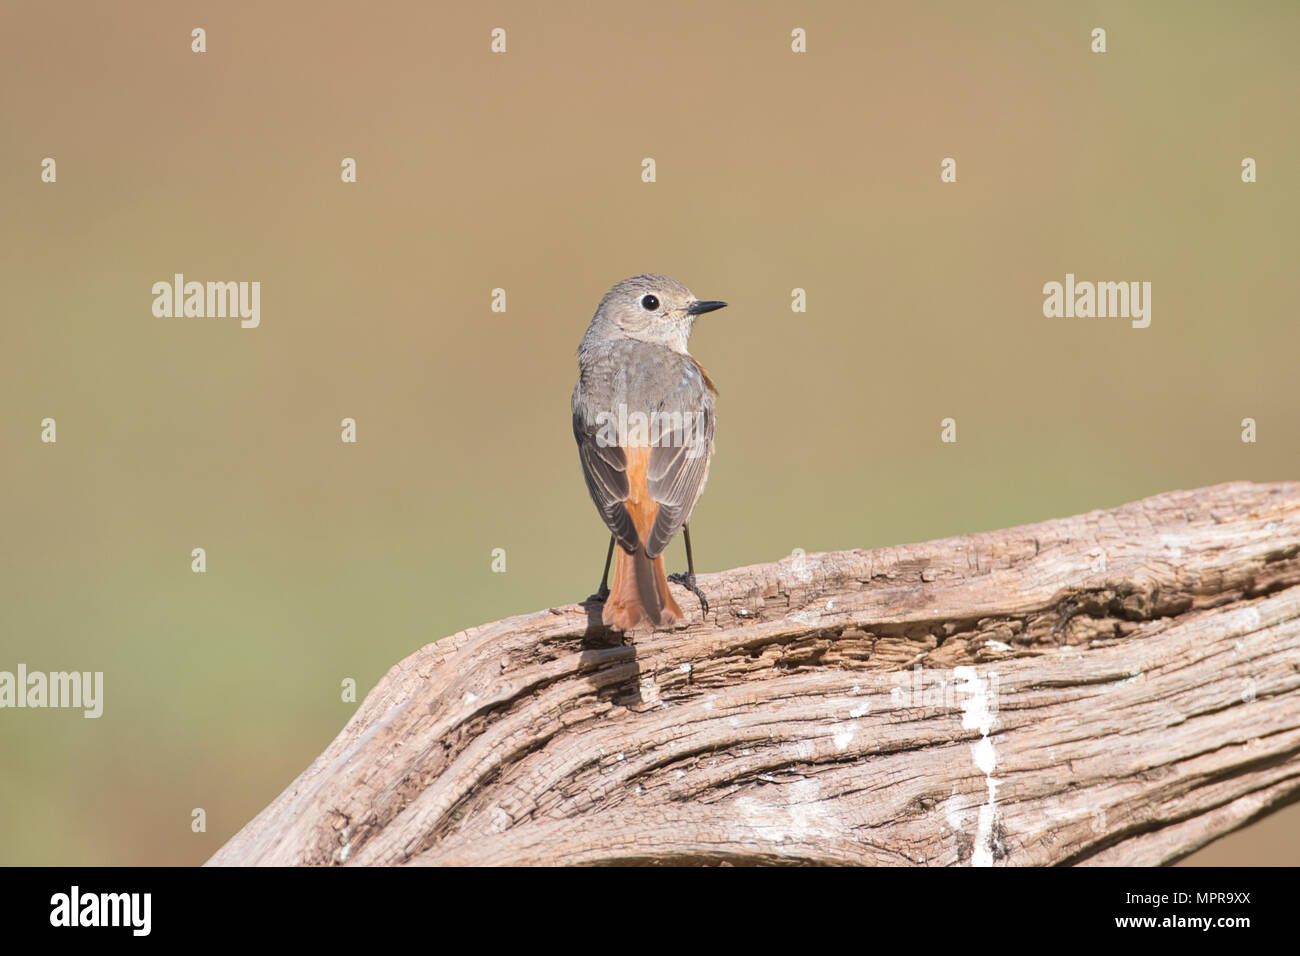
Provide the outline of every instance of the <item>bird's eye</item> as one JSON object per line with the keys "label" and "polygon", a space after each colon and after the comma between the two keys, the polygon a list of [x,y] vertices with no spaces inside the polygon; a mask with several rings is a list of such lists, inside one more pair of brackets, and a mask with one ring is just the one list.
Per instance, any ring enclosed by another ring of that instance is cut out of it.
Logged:
{"label": "bird's eye", "polygon": [[652,295],[646,295],[641,299],[640,304],[644,310],[652,312],[658,310],[660,303],[656,296]]}

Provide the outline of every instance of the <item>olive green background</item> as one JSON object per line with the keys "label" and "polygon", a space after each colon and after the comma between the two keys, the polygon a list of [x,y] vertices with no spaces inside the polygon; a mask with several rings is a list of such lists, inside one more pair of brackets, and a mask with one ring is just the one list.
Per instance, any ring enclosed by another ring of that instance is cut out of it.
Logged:
{"label": "olive green background", "polygon": [[[568,421],[576,347],[601,293],[623,276],[662,270],[731,308],[700,319],[691,346],[720,388],[717,455],[691,530],[703,571],[774,560],[792,551],[883,546],[1035,521],[1221,481],[1300,478],[1295,312],[1298,7],[1292,3],[639,3],[635,4],[49,3],[9,0],[0,14],[0,278],[6,305],[0,329],[0,669],[103,670],[106,712],[0,711],[0,863],[201,863],[323,750],[356,707],[340,701],[340,681],[354,677],[362,697],[389,666],[429,641],[480,622],[582,599],[594,588],[608,537],[584,490]],[[1070,272],[1080,279],[1153,282],[1151,328],[1135,331],[1125,319],[1044,319],[1041,286]],[[150,286],[179,272],[194,280],[262,282],[262,327],[244,331],[234,319],[155,319]],[[1293,807],[1192,857],[1194,861],[1291,863],[1300,857],[1300,808]],[[507,28],[508,54],[489,53],[489,30]],[[1092,27],[1108,29],[1109,53],[1089,52]],[[940,184],[939,161],[956,157],[959,182]],[[359,183],[340,183],[342,157],[357,158]],[[359,443],[340,443],[341,418],[357,419]],[[1242,157],[1259,161],[1259,183],[1240,182]],[[58,444],[39,442],[43,417],[58,420]],[[809,53],[789,52],[793,27],[807,29]],[[939,421],[956,418],[958,443],[941,444]],[[192,548],[207,549],[208,573],[190,572]],[[1257,419],[1259,442],[1241,443],[1242,418]],[[44,156],[57,159],[57,184],[39,181]],[[192,27],[207,29],[207,53],[190,52]],[[790,312],[792,288],[807,289],[807,314]],[[492,288],[507,289],[508,312],[489,311]],[[491,573],[491,549],[506,549],[508,572]],[[657,160],[658,182],[640,182],[645,156]],[[194,807],[207,811],[207,833],[190,832]]]}

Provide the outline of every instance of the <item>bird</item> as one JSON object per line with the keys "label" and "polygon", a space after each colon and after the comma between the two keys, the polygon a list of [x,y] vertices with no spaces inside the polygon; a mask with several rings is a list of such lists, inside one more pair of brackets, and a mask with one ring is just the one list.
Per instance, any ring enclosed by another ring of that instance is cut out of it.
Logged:
{"label": "bird", "polygon": [[[714,443],[716,389],[707,372],[688,352],[688,339],[698,316],[726,307],[726,301],[698,299],[684,284],[666,275],[646,273],[618,281],[602,298],[578,349],[579,376],[572,395],[573,430],[587,489],[611,536],[599,589],[593,597],[603,601],[602,622],[607,629],[625,632],[643,624],[665,628],[683,619],[683,612],[668,588],[663,552],[679,530],[684,534],[688,571],[670,578],[696,594],[706,615],[708,600],[696,583],[688,522],[706,484]],[[609,584],[610,561],[615,554],[613,584]]]}

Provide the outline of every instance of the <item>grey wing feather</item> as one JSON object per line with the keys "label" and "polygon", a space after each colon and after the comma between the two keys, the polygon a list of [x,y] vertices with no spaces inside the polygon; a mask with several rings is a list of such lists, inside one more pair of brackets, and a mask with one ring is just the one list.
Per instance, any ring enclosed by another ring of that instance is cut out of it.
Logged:
{"label": "grey wing feather", "polygon": [[714,416],[711,402],[704,402],[698,416],[692,416],[651,450],[647,472],[647,487],[650,495],[660,506],[645,551],[652,558],[662,553],[678,530],[689,520],[691,513],[703,490],[707,479],[714,438]]}
{"label": "grey wing feather", "polygon": [[596,431],[586,427],[580,410],[575,406],[573,420],[574,435],[578,444],[581,464],[589,493],[601,516],[621,547],[630,552],[637,551],[639,540],[634,523],[624,504],[629,495],[629,486],[626,474],[626,459],[622,449],[615,446],[602,446],[597,440]]}

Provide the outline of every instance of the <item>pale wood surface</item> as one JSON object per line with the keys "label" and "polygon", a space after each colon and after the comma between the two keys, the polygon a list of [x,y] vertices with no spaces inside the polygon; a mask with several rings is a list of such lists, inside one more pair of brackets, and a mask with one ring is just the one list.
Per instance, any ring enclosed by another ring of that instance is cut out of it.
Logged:
{"label": "pale wood surface", "polygon": [[699,578],[712,606],[705,621],[693,596],[673,585],[688,620],[674,631],[636,633],[623,646],[599,627],[599,606],[567,605],[474,628],[429,645],[390,669],[323,755],[213,857],[209,864],[396,864],[797,863],[999,865],[1167,863],[1300,796],[1300,484],[1233,484],[1160,495],[1121,507],[1032,525],[921,544],[794,557]]}

